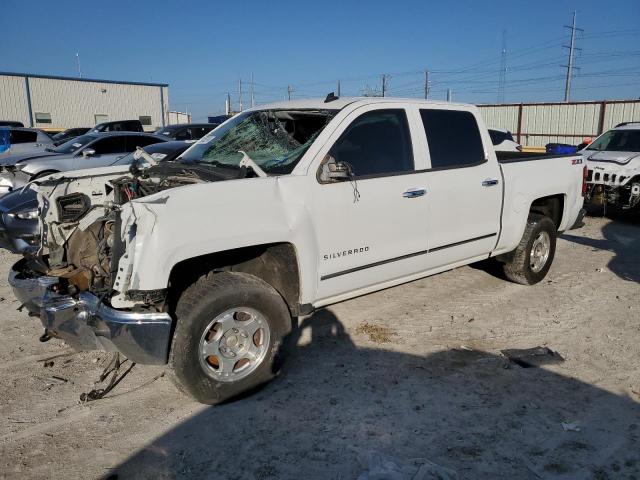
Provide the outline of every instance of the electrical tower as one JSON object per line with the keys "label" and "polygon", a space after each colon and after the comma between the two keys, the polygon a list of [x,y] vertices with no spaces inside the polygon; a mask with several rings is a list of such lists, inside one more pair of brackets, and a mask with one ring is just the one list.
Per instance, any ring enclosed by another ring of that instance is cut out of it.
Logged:
{"label": "electrical tower", "polygon": [[498,94],[497,103],[501,104],[505,102],[506,74],[507,70],[507,58],[506,35],[506,30],[503,30],[502,42],[501,59],[499,75],[499,79]]}
{"label": "electrical tower", "polygon": [[429,91],[429,74],[428,70],[425,70],[424,73],[424,98],[427,99],[428,99]]}
{"label": "electrical tower", "polygon": [[576,50],[581,50],[575,46],[575,34],[577,30],[583,32],[584,30],[576,27],[576,10],[573,13],[573,20],[571,26],[565,26],[565,28],[569,28],[571,31],[570,45],[568,46],[565,45],[564,48],[568,48],[569,53],[568,57],[568,61],[567,65],[562,66],[567,68],[567,73],[566,77],[565,90],[564,101],[569,103],[570,99],[571,82],[573,74],[573,70],[577,68],[573,66],[574,52]]}

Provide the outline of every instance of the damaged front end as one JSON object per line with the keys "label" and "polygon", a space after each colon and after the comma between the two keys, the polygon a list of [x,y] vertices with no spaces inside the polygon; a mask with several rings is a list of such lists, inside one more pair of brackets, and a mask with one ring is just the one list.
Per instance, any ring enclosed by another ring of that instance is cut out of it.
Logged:
{"label": "damaged front end", "polygon": [[[16,296],[33,315],[38,315],[49,335],[63,340],[78,350],[95,350],[119,351],[135,363],[162,364],[167,362],[172,324],[171,316],[166,312],[166,289],[150,291],[129,290],[132,260],[142,241],[136,230],[152,230],[154,219],[152,194],[171,188],[205,181],[187,171],[179,174],[161,168],[156,176],[151,169],[143,174],[139,171],[108,167],[92,174],[75,175],[71,178],[62,174],[51,176],[37,183],[40,210],[41,246],[37,253],[27,256],[14,265],[8,279]],[[140,202],[145,197],[152,199],[146,204]]]}

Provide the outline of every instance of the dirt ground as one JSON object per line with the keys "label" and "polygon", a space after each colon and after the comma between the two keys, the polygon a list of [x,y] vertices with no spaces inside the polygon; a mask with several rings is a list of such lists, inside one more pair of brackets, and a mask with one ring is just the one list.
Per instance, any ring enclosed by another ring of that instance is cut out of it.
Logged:
{"label": "dirt ground", "polygon": [[[17,257],[4,253],[0,257],[0,478],[71,478],[306,479],[355,479],[369,471],[366,459],[384,454],[410,470],[430,462],[455,471],[459,479],[535,478],[623,479],[640,478],[640,225],[587,217],[585,228],[563,235],[548,279],[534,288],[507,283],[482,265],[463,268],[332,306],[303,320],[291,343],[297,344],[279,378],[249,397],[219,407],[204,407],[179,394],[157,367],[137,367],[104,399],[82,404],[78,396],[92,388],[109,356],[105,352],[74,353],[59,340],[39,343],[40,321],[16,311],[18,306],[6,281],[7,271]],[[525,369],[506,360],[500,350],[545,346],[559,353],[565,362]]]}

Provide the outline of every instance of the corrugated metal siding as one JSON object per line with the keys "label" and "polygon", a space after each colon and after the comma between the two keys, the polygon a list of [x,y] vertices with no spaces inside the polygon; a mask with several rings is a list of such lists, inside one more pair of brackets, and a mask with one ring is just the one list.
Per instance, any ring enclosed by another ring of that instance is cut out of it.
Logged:
{"label": "corrugated metal siding", "polygon": [[[151,116],[153,127],[160,127],[162,123],[161,94],[160,89],[164,87],[107,83],[85,82],[39,78],[30,78],[31,95],[34,118],[37,112],[51,113],[52,124],[35,124],[36,127],[54,126],[59,127],[89,127],[95,125],[95,114],[106,115],[110,120],[137,119],[141,116]],[[169,95],[165,93],[165,104]]]}
{"label": "corrugated metal siding", "polygon": [[191,115],[187,113],[183,112],[170,111],[168,114],[168,123],[169,125],[185,123],[191,123]]}
{"label": "corrugated metal siding", "polygon": [[[517,121],[519,109],[522,107],[521,143],[526,146],[544,146],[548,143],[556,143],[579,144],[584,136],[595,136],[600,133],[600,125],[601,111],[603,102],[578,102],[574,103],[549,103],[514,105],[478,105],[488,127],[508,129],[516,136],[518,131]],[[606,130],[621,122],[628,121],[640,121],[640,101],[620,101],[622,102],[606,103],[604,120],[602,127]]]}
{"label": "corrugated metal siding", "polygon": [[21,121],[25,126],[29,126],[29,121],[28,108],[25,87],[25,81],[23,77],[5,76],[0,74],[0,120],[6,120]]}
{"label": "corrugated metal siding", "polygon": [[494,106],[482,107],[481,105],[481,111],[484,121],[488,128],[493,128],[506,129],[512,132],[516,132],[518,121],[518,114],[519,106],[508,106],[507,108],[500,106],[492,107]]}

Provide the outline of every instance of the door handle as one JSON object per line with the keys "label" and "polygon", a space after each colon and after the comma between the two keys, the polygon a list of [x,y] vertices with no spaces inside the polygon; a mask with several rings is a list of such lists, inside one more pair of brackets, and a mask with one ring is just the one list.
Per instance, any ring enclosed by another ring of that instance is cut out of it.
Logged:
{"label": "door handle", "polygon": [[428,190],[424,189],[417,188],[413,188],[406,191],[402,194],[404,198],[415,198],[420,197],[426,194]]}
{"label": "door handle", "polygon": [[498,185],[499,181],[496,179],[484,179],[486,180],[482,181],[482,186],[486,186],[485,187]]}

